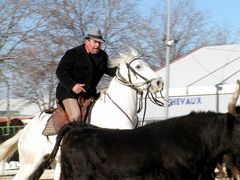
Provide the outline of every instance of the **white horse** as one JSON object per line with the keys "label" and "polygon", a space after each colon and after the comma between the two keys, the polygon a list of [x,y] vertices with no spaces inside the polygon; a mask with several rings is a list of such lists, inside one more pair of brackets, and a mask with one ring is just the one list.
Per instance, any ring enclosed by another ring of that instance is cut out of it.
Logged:
{"label": "white horse", "polygon": [[[140,57],[137,51],[131,48],[130,49],[130,53],[126,54],[120,54],[119,58],[110,62],[109,66],[111,67],[118,66],[116,75],[111,81],[109,87],[106,91],[101,93],[100,97],[96,102],[92,109],[91,116],[91,124],[101,127],[107,128],[130,129],[134,128],[137,123],[137,119],[138,101],[139,103],[138,95],[145,91],[155,94],[163,89],[163,81]],[[0,145],[0,162],[9,157],[18,147],[19,154],[20,168],[14,179],[17,180],[27,180],[29,176],[38,166],[42,161],[43,157],[47,154],[51,153],[56,141],[56,135],[47,137],[42,134],[50,115],[46,113],[40,113],[18,133],[12,138]],[[56,159],[56,163],[54,179],[60,179],[60,169],[59,154]]]}

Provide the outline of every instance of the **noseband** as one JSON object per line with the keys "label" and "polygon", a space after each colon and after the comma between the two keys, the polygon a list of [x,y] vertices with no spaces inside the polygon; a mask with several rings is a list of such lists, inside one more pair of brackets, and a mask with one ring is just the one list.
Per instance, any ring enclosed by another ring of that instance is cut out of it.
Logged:
{"label": "noseband", "polygon": [[[116,73],[116,74],[115,78],[116,77],[118,81],[119,81],[123,84],[129,87],[130,87],[135,90],[139,93],[140,93],[141,95],[142,91],[139,87],[144,85],[147,84],[149,88],[151,81],[152,83],[153,79],[150,79],[150,80],[146,78],[140,74],[131,67],[131,63],[136,60],[141,59],[138,57],[130,61],[130,63],[126,63],[127,68],[128,72],[128,80],[125,79],[120,73],[119,68]],[[131,75],[131,71],[136,77],[138,76],[144,80],[145,80],[145,82],[136,84],[132,83]]]}
{"label": "noseband", "polygon": [[[138,73],[135,69],[131,67],[131,63],[136,60],[140,59],[138,56],[130,61],[130,63],[126,63],[126,64],[128,71],[128,80],[127,80],[123,77],[118,68],[117,70],[115,78],[124,85],[136,90],[137,93],[140,94],[139,102],[138,107],[137,113],[138,113],[142,110],[143,106],[143,99],[144,99],[145,99],[144,108],[145,106],[144,110],[142,122],[142,126],[144,123],[146,110],[147,102],[147,96],[154,104],[161,106],[165,105],[155,97],[153,97],[153,94],[149,92],[149,87],[151,86],[151,82],[155,79],[150,79],[150,80]],[[144,80],[145,80],[145,82],[136,84],[132,83],[131,75],[131,71],[136,77],[138,76]],[[142,91],[139,87],[145,85],[147,85],[147,90],[146,97],[144,98],[143,98],[143,89]],[[109,95],[108,95],[112,102],[128,117],[129,121],[133,124],[133,123],[129,116],[113,101]],[[138,121],[139,122],[138,120],[135,129],[138,125]],[[150,93],[151,97],[149,95]],[[161,95],[162,97],[162,94]]]}

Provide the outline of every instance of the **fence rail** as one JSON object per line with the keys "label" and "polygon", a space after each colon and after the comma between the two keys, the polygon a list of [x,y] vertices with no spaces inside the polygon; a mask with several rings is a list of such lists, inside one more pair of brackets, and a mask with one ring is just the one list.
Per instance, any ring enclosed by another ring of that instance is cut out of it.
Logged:
{"label": "fence rail", "polygon": [[20,125],[22,126],[0,126],[0,135],[5,135],[14,134],[19,130],[25,127],[23,126],[25,125]]}

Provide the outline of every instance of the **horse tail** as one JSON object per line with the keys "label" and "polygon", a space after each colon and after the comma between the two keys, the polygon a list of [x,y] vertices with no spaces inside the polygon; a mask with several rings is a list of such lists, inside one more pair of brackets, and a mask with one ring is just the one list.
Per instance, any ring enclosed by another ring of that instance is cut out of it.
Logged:
{"label": "horse tail", "polygon": [[0,162],[2,161],[6,161],[10,158],[11,158],[14,153],[17,150],[18,146],[17,148],[18,141],[23,130],[22,128],[21,130],[20,130],[12,137],[1,144],[0,145]]}
{"label": "horse tail", "polygon": [[55,158],[56,155],[58,151],[60,145],[64,136],[71,128],[71,123],[68,124],[62,127],[58,133],[55,145],[51,153],[52,154],[49,154],[45,155],[42,162],[34,172],[30,175],[29,180],[36,180],[40,179],[40,178],[45,170],[46,169],[50,166]]}

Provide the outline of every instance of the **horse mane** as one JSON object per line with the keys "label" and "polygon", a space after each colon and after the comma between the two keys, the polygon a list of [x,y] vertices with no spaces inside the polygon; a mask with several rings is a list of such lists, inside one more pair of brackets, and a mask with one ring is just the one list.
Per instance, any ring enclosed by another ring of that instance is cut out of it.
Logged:
{"label": "horse mane", "polygon": [[119,54],[120,56],[112,60],[108,61],[108,67],[110,67],[110,68],[119,66],[122,63],[127,63],[131,62],[134,58],[138,58],[140,56],[137,50],[131,47],[127,47],[129,48],[129,51],[125,52],[119,52]]}

